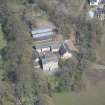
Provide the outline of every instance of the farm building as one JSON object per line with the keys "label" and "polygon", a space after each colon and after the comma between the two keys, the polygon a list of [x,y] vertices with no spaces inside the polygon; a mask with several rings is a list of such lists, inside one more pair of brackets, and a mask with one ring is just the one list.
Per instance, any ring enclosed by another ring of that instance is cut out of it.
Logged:
{"label": "farm building", "polygon": [[105,0],[100,0],[101,5],[102,4],[105,4]]}
{"label": "farm building", "polygon": [[90,0],[90,6],[98,6],[100,4],[105,4],[105,0]]}
{"label": "farm building", "polygon": [[59,52],[62,59],[67,59],[72,57],[71,51],[66,43],[63,43],[60,48]]}
{"label": "farm building", "polygon": [[49,72],[50,73],[55,72],[58,68],[59,67],[58,64],[58,59],[56,55],[50,52],[49,52],[45,54],[44,54],[41,59],[42,65],[43,70]]}
{"label": "farm building", "polygon": [[46,33],[51,32],[54,30],[51,28],[41,28],[39,29],[32,29],[31,34],[34,35],[42,33]]}
{"label": "farm building", "polygon": [[41,28],[39,29],[32,29],[31,33],[34,40],[43,40],[52,39],[55,35],[54,29],[50,28]]}
{"label": "farm building", "polygon": [[53,43],[51,47],[51,51],[54,52],[52,53],[59,52],[59,49],[61,45],[61,43],[57,42],[55,43]]}
{"label": "farm building", "polygon": [[50,49],[51,49],[49,45],[42,44],[38,44],[34,46],[34,47],[38,53],[47,52],[45,51],[50,51]]}
{"label": "farm building", "polygon": [[99,4],[101,0],[90,0],[89,3],[90,1],[90,6],[95,6],[99,5]]}
{"label": "farm building", "polygon": [[59,47],[60,49],[61,44],[62,43],[58,42],[53,41],[53,42],[42,43],[40,44],[36,44],[34,47],[38,53],[49,51],[54,52],[59,52]]}
{"label": "farm building", "polygon": [[105,9],[101,8],[97,8],[94,13],[96,17],[100,19],[100,20],[104,20],[105,18]]}

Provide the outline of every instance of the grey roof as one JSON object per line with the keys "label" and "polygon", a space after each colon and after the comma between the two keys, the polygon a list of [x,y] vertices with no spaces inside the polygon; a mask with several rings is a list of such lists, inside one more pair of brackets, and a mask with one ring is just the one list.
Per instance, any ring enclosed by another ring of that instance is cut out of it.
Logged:
{"label": "grey roof", "polygon": [[42,64],[44,64],[52,62],[58,62],[58,61],[57,57],[53,58],[52,57],[50,58],[45,58],[43,59],[42,57]]}
{"label": "grey roof", "polygon": [[39,29],[32,29],[31,33],[32,35],[37,34],[49,32],[52,32],[53,30],[53,28],[41,28]]}
{"label": "grey roof", "polygon": [[59,49],[61,45],[61,43],[53,43],[51,47],[53,49]]}
{"label": "grey roof", "polygon": [[46,36],[42,37],[34,38],[35,41],[45,41],[50,40],[56,35],[52,36],[54,35],[50,36]]}
{"label": "grey roof", "polygon": [[52,28],[48,27],[43,27],[45,28],[40,28],[32,29],[31,34],[34,40],[45,40],[50,39],[55,36],[55,30],[54,32],[55,28],[56,27],[50,27]]}
{"label": "grey roof", "polygon": [[34,34],[32,35],[33,39],[44,37],[51,36],[55,35],[54,34],[54,32],[46,32],[46,33]]}
{"label": "grey roof", "polygon": [[97,0],[90,0],[91,3],[97,2]]}
{"label": "grey roof", "polygon": [[37,49],[39,49],[51,47],[53,49],[59,49],[61,45],[61,43],[59,42],[48,42],[46,43],[36,44],[35,47]]}
{"label": "grey roof", "polygon": [[64,45],[67,51],[70,52],[71,52],[71,51],[66,43],[64,43]]}
{"label": "grey roof", "polygon": [[43,64],[45,64],[51,62],[58,62],[58,59],[56,55],[50,52],[47,53],[41,57],[42,63]]}
{"label": "grey roof", "polygon": [[105,3],[105,0],[102,0],[99,2],[104,3]]}
{"label": "grey roof", "polygon": [[61,46],[59,51],[60,55],[62,55],[67,52],[71,52],[71,51],[66,43],[63,43]]}
{"label": "grey roof", "polygon": [[105,14],[105,9],[101,8],[97,8],[95,11],[95,14]]}
{"label": "grey roof", "polygon": [[37,49],[41,49],[51,47],[50,45],[36,45],[35,47],[36,51]]}
{"label": "grey roof", "polygon": [[[98,1],[99,0],[90,0],[91,3],[94,3]],[[105,0],[101,0],[98,2],[104,4],[105,2]]]}

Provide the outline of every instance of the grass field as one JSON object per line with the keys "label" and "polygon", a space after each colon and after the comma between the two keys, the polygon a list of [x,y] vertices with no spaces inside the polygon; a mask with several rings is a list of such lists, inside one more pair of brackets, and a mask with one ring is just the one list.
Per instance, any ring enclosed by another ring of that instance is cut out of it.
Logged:
{"label": "grass field", "polygon": [[1,49],[6,46],[6,42],[3,36],[3,33],[0,25],[0,49]]}
{"label": "grass field", "polygon": [[55,103],[55,105],[105,105],[105,86],[102,85],[98,87],[93,87],[90,89],[86,91],[80,92],[82,93],[76,93],[78,94],[74,93],[65,93],[55,94],[53,97],[53,99]]}

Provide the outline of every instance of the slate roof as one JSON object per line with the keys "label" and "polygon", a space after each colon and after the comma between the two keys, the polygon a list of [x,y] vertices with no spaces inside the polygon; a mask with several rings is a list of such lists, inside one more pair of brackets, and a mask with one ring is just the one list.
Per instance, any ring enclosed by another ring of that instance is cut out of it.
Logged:
{"label": "slate roof", "polygon": [[92,5],[98,5],[100,2],[100,0],[89,0],[91,6]]}
{"label": "slate roof", "polygon": [[95,14],[105,14],[105,10],[102,8],[98,8],[95,10]]}
{"label": "slate roof", "polygon": [[43,59],[42,57],[42,65],[46,64],[47,63],[54,62],[58,62],[58,61],[57,57],[52,57],[54,58],[50,57],[52,58],[45,58]]}
{"label": "slate roof", "polygon": [[61,45],[61,43],[59,42],[45,42],[47,43],[36,44],[35,47],[37,49],[39,49],[51,47],[53,49],[59,49]]}
{"label": "slate roof", "polygon": [[55,35],[55,31],[54,30],[56,29],[52,28],[39,28],[37,29],[32,29],[31,34],[34,40],[46,40],[54,37]]}
{"label": "slate roof", "polygon": [[41,38],[45,37],[49,37],[54,35],[54,32],[45,32],[47,33],[42,33],[34,34],[32,35],[33,39]]}
{"label": "slate roof", "polygon": [[32,29],[31,33],[32,35],[37,34],[49,32],[52,32],[54,30],[51,28],[40,28],[38,29]]}
{"label": "slate roof", "polygon": [[58,59],[56,55],[50,52],[48,52],[41,57],[42,63],[42,65],[50,62],[58,62]]}
{"label": "slate roof", "polygon": [[32,40],[39,41],[45,41],[52,40],[53,39],[55,35],[53,36],[47,36],[35,38]]}
{"label": "slate roof", "polygon": [[100,3],[103,3],[101,4],[105,3],[105,0],[101,0]]}
{"label": "slate roof", "polygon": [[90,1],[92,4],[96,2],[104,4],[105,2],[105,0],[90,0]]}
{"label": "slate roof", "polygon": [[90,2],[95,3],[93,2],[97,2],[97,0],[90,0]]}
{"label": "slate roof", "polygon": [[66,43],[63,43],[61,46],[59,51],[60,55],[62,55],[67,52],[71,52],[71,51]]}
{"label": "slate roof", "polygon": [[51,47],[53,49],[59,49],[61,45],[61,43],[53,43]]}

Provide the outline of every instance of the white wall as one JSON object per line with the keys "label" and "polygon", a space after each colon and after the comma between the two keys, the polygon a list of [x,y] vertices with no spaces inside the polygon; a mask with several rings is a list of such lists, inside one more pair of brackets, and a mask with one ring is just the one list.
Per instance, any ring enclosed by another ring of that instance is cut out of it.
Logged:
{"label": "white wall", "polygon": [[58,62],[52,62],[54,61],[47,63],[43,65],[43,70],[45,71],[52,72],[56,69],[58,68]]}
{"label": "white wall", "polygon": [[42,52],[46,51],[50,51],[50,47],[45,47],[47,48],[43,48],[42,51]]}
{"label": "white wall", "polygon": [[59,49],[52,49],[52,52],[59,52]]}
{"label": "white wall", "polygon": [[67,52],[60,58],[64,59],[68,59],[72,57],[72,54],[68,52]]}
{"label": "white wall", "polygon": [[97,0],[97,1],[93,3],[91,2],[90,1],[90,6],[95,6],[99,5],[100,1],[101,0]]}

